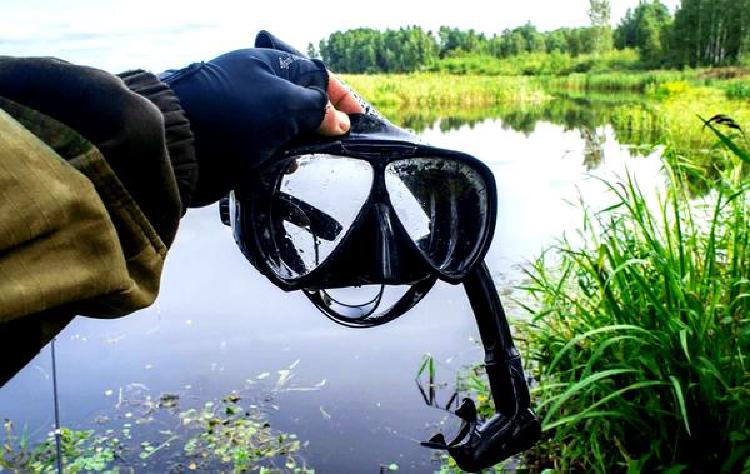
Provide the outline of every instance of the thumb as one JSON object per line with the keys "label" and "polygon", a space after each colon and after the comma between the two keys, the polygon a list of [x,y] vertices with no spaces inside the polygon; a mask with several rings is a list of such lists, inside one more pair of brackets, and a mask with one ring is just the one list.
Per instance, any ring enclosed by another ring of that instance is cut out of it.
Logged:
{"label": "thumb", "polygon": [[335,109],[331,102],[329,100],[326,106],[325,115],[318,129],[318,133],[325,136],[335,136],[342,135],[348,132],[350,128],[350,120],[347,114],[341,111]]}

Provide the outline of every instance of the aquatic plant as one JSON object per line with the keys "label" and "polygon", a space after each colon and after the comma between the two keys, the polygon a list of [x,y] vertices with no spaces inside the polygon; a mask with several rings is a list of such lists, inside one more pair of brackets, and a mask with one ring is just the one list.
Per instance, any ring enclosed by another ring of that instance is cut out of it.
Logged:
{"label": "aquatic plant", "polygon": [[[288,387],[291,373],[298,360],[288,368],[278,370],[278,380],[273,381],[267,371],[246,382],[255,392],[264,379],[274,384],[270,392],[261,397],[261,402],[246,401],[235,391],[217,401],[208,401],[198,406],[182,407],[180,394],[165,393],[156,398],[150,396],[146,387],[136,383],[120,389],[115,412],[108,416],[100,415],[95,422],[108,428],[78,430],[61,428],[61,451],[65,473],[90,472],[114,473],[129,472],[191,472],[255,472],[265,474],[314,474],[300,455],[305,445],[295,435],[272,428],[265,408],[272,393],[285,390],[315,390],[321,388],[325,381],[311,387]],[[0,456],[0,472],[57,473],[57,453],[55,435],[51,432],[40,442],[32,446],[27,433],[16,434],[11,421],[5,420],[4,442]]]}
{"label": "aquatic plant", "polygon": [[[275,472],[310,473],[315,472],[307,468],[303,460],[296,455],[301,450],[301,443],[294,434],[289,434],[273,430],[264,415],[256,409],[239,406],[239,397],[229,396],[224,398],[220,404],[207,403],[200,410],[190,409],[178,414],[184,426],[195,428],[199,434],[188,439],[182,448],[187,458],[183,462],[190,469],[205,470],[219,465],[228,466],[235,472],[248,472],[256,468],[270,474]],[[275,457],[282,461],[278,467],[273,461]]]}
{"label": "aquatic plant", "polygon": [[[60,434],[61,444],[61,451],[65,464],[65,472],[74,474],[80,472],[118,472],[110,467],[119,456],[123,448],[119,440],[107,436],[95,434],[94,430],[73,430],[63,427]],[[41,444],[31,447],[27,435],[15,435],[12,421],[5,419],[4,424],[5,441],[0,459],[0,473],[5,469],[14,472],[57,473],[57,451],[54,437],[51,433]]]}
{"label": "aquatic plant", "polygon": [[[233,472],[260,472],[268,474],[284,473],[309,474],[314,473],[298,455],[302,447],[296,436],[272,429],[265,416],[255,409],[243,409],[233,398],[225,398],[221,404],[207,403],[200,409],[189,409],[178,413],[182,426],[174,430],[159,430],[162,439],[153,441],[143,440],[134,445],[130,441],[135,437],[132,428],[105,431],[61,429],[61,449],[65,473],[92,472],[112,473],[119,472],[146,472],[167,471],[166,466],[179,467],[183,471],[227,470]],[[5,420],[5,443],[0,461],[0,471],[46,473],[53,474],[57,472],[57,455],[54,435],[50,434],[40,443],[31,447],[27,435],[15,435],[11,421]]]}

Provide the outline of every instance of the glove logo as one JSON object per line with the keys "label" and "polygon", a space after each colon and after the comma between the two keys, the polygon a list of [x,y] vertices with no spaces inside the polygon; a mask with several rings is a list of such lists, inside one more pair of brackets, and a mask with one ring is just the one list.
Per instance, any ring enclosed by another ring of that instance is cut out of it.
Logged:
{"label": "glove logo", "polygon": [[288,69],[291,64],[293,63],[294,59],[290,56],[279,57],[279,62],[281,70],[282,69]]}

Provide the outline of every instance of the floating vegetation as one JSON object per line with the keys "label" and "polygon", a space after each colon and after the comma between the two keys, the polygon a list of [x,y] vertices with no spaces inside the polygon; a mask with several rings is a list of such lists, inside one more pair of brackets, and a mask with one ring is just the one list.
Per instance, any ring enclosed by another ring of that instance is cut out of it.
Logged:
{"label": "floating vegetation", "polygon": [[[61,450],[65,474],[84,472],[118,473],[141,472],[239,472],[311,474],[315,471],[307,466],[301,453],[306,445],[294,435],[272,428],[267,413],[269,408],[279,408],[269,404],[275,393],[288,390],[316,390],[323,386],[324,382],[308,387],[289,387],[297,361],[292,366],[277,371],[278,379],[260,397],[258,386],[250,393],[233,392],[218,400],[205,402],[199,406],[180,406],[190,398],[177,393],[164,393],[154,398],[144,384],[134,383],[119,389],[114,414],[96,416],[96,424],[102,426],[103,430],[62,428],[61,433]],[[4,444],[0,453],[0,472],[37,473],[56,473],[57,454],[54,433],[32,446],[27,434],[17,434],[12,421],[4,420]],[[270,376],[270,372],[254,377],[254,384]]]}
{"label": "floating vegetation", "polygon": [[[306,467],[303,459],[297,455],[302,446],[295,434],[288,434],[272,429],[265,416],[258,408],[249,408],[241,406],[238,395],[231,394],[223,399],[219,404],[208,402],[200,409],[190,409],[180,413],[179,417],[184,427],[199,434],[190,438],[182,447],[186,458],[183,462],[189,470],[210,470],[228,466],[235,472],[248,472],[256,469],[260,472],[280,472],[309,473],[314,471]],[[159,447],[151,447],[149,454],[156,452]]]}
{"label": "floating vegetation", "polygon": [[[120,456],[124,447],[118,438],[108,435],[97,435],[94,430],[73,430],[63,427],[60,434],[61,444],[61,450],[65,464],[65,472],[74,474],[80,472],[118,472],[117,468],[111,467]],[[0,472],[7,470],[12,472],[29,473],[56,473],[56,448],[54,435],[50,434],[41,444],[31,447],[27,435],[15,435],[12,421],[5,419],[4,424],[5,441],[0,459]]]}

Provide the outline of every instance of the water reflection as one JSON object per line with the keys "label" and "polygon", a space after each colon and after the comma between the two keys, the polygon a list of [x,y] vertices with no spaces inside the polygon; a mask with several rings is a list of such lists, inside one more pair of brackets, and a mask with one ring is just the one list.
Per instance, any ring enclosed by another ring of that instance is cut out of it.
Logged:
{"label": "water reflection", "polygon": [[594,169],[602,160],[602,128],[609,125],[614,132],[614,138],[619,144],[632,146],[632,156],[641,154],[655,144],[662,142],[664,129],[661,121],[651,105],[639,96],[618,96],[580,97],[560,96],[540,104],[508,103],[486,108],[434,109],[427,108],[415,109],[385,110],[385,114],[401,126],[420,132],[435,128],[443,132],[455,131],[467,126],[471,129],[487,120],[500,120],[502,129],[523,133],[526,137],[532,135],[540,122],[558,125],[566,131],[578,130],[588,143],[589,151],[585,160],[587,169]]}
{"label": "water reflection", "polygon": [[606,136],[595,128],[591,129],[582,128],[580,131],[581,137],[584,141],[584,158],[583,163],[586,170],[591,171],[595,169],[601,164],[604,159],[604,144],[606,140]]}

